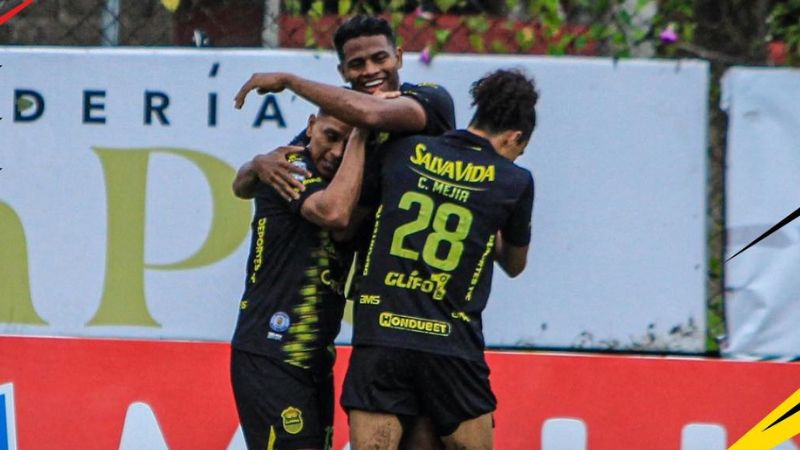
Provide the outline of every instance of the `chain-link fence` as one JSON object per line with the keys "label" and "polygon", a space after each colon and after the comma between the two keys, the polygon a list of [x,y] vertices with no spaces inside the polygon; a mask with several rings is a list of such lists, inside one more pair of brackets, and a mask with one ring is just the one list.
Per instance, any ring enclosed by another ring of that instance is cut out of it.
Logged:
{"label": "chain-link fence", "polygon": [[[177,46],[204,45],[218,47],[236,47],[331,48],[331,34],[345,16],[336,12],[339,2],[258,0],[46,0],[25,9],[0,29],[0,44],[76,46]],[[432,46],[439,52],[548,53],[548,45],[558,40],[559,36],[547,35],[538,22],[513,11],[505,12],[494,2],[481,3],[476,0],[439,15],[435,5],[411,1],[390,9],[388,4],[362,5],[360,9],[378,11],[390,18],[405,50],[416,51]],[[566,45],[565,53],[582,54],[597,54],[597,47],[585,39]],[[588,26],[577,23],[569,26],[572,31],[583,31]]]}
{"label": "chain-link fence", "polygon": [[[341,8],[344,2],[349,9],[381,12],[391,19],[404,48],[411,51],[476,52],[541,54],[556,53],[595,55],[609,54],[613,48],[599,40],[585,39],[593,18],[579,11],[562,11],[572,37],[568,40],[542,26],[542,21],[509,6],[509,2],[471,0],[459,3],[444,14],[437,8],[441,2],[392,1],[391,5],[384,0],[357,0],[351,3],[338,0],[42,0],[34,3],[0,27],[0,45],[111,46],[196,46],[231,47],[331,48],[331,35],[344,18]],[[710,121],[708,215],[709,230],[708,239],[709,270],[708,279],[708,349],[717,349],[717,338],[724,334],[724,303],[723,260],[725,248],[724,183],[726,116],[717,106],[718,88],[712,95]],[[712,84],[716,86],[725,67],[715,64]],[[0,14],[21,1],[0,0]]]}

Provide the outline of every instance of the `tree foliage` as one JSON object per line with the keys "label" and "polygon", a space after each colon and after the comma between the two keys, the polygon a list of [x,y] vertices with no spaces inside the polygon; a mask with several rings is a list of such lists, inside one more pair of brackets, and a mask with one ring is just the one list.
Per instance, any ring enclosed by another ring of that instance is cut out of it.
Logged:
{"label": "tree foliage", "polygon": [[[684,0],[420,0],[284,0],[284,13],[307,16],[306,46],[317,48],[325,45],[313,37],[323,17],[333,15],[344,17],[358,13],[383,14],[397,26],[410,16],[414,17],[414,27],[420,30],[432,29],[427,49],[432,55],[448,49],[454,39],[465,39],[469,45],[466,50],[481,53],[542,53],[551,55],[586,54],[618,57],[697,57],[728,64],[798,64],[800,60],[800,0],[722,0],[718,1]],[[698,28],[714,35],[715,39],[698,36]],[[456,18],[456,22],[443,23],[442,17]],[[509,31],[498,38],[498,27]]]}

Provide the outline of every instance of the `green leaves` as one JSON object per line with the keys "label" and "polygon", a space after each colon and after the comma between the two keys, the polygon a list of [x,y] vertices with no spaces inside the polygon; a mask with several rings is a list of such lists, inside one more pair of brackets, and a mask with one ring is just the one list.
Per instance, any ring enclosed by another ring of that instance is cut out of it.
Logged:
{"label": "green leaves", "polygon": [[437,46],[441,48],[447,43],[448,39],[451,35],[451,31],[446,29],[437,29],[434,33]]}
{"label": "green leaves", "polygon": [[[461,14],[463,6],[478,4],[462,0],[432,0],[441,15],[430,13],[414,15],[413,24],[420,32],[412,36],[405,36],[413,45],[429,46],[434,54],[445,47],[480,52],[513,53],[528,53],[539,43],[547,54],[558,55],[584,53],[590,48],[595,54],[619,57],[642,54],[637,52],[644,48],[656,49],[656,56],[667,57],[686,56],[685,46],[694,45],[697,26],[695,16],[696,0],[525,0],[504,0],[499,3],[504,16],[492,16],[487,13]],[[769,31],[766,43],[777,42],[773,47],[784,49],[789,64],[800,64],[800,0],[777,0],[772,2],[772,9],[766,24]],[[388,15],[394,28],[399,30],[408,14],[407,0],[385,0],[373,1],[337,0],[335,13],[341,17],[364,12]],[[283,0],[283,11],[293,15],[307,14],[307,30],[304,36],[306,47],[319,47],[320,26],[326,13],[325,0],[312,0],[304,12],[301,0]],[[683,46],[667,44],[658,37],[668,26],[673,27]],[[420,40],[420,36],[428,36],[426,41]],[[404,40],[401,31],[397,39]],[[452,39],[459,39],[453,46]]]}
{"label": "green leaves", "polygon": [[324,2],[321,0],[315,0],[311,5],[311,7],[309,11],[309,15],[314,18],[321,18],[324,12]]}
{"label": "green leaves", "polygon": [[468,38],[470,45],[474,50],[481,53],[485,51],[485,47],[484,40],[482,35],[475,33],[471,33]]}
{"label": "green leaves", "polygon": [[338,15],[343,16],[348,15],[352,8],[352,5],[351,0],[339,0],[337,9]]}
{"label": "green leaves", "polygon": [[434,0],[434,2],[436,6],[439,10],[443,12],[447,12],[458,3],[458,0]]}
{"label": "green leaves", "polygon": [[468,29],[473,32],[482,34],[485,33],[489,30],[489,23],[485,15],[468,16],[465,22]]}
{"label": "green leaves", "polygon": [[529,50],[535,43],[535,32],[533,28],[529,26],[527,26],[518,30],[515,34],[515,38],[520,50],[525,51]]}

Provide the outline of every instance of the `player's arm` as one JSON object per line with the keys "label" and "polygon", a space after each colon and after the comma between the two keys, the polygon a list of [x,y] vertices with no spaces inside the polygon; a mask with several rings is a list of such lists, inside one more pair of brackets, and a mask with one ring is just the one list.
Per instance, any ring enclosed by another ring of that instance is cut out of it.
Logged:
{"label": "player's arm", "polygon": [[304,218],[322,227],[330,229],[344,229],[349,225],[353,211],[358,199],[362,181],[366,140],[368,132],[358,127],[351,134],[341,163],[334,177],[326,188],[312,194],[303,202],[300,211]]}
{"label": "player's arm", "polygon": [[286,161],[286,155],[303,151],[303,147],[297,146],[282,146],[268,153],[256,155],[252,160],[242,165],[238,171],[232,186],[234,194],[238,197],[244,199],[250,199],[254,197],[258,181],[269,184],[286,200],[297,199],[299,195],[298,191],[305,190],[303,184],[292,176],[292,173],[308,177],[312,175],[307,171]]}
{"label": "player's arm", "polygon": [[523,272],[526,266],[527,262],[528,245],[522,246],[516,246],[504,241],[502,232],[498,232],[496,237],[495,246],[495,259],[503,270],[509,277],[513,278]]}
{"label": "player's arm", "polygon": [[532,177],[528,171],[524,189],[515,204],[507,221],[497,234],[495,242],[495,260],[506,273],[512,278],[517,276],[525,269],[527,262],[527,256],[531,235],[532,212],[534,193],[534,185]]}
{"label": "player's arm", "polygon": [[424,130],[427,120],[427,113],[419,102],[408,97],[399,97],[390,99],[313,81],[289,73],[275,72],[273,73],[256,73],[245,83],[235,97],[235,108],[241,108],[248,93],[254,89],[261,94],[289,89],[341,120],[355,126],[386,131],[413,132]]}
{"label": "player's arm", "polygon": [[350,241],[355,237],[356,233],[361,225],[369,216],[374,214],[375,208],[357,205],[353,211],[350,221],[347,227],[333,232],[332,236],[335,241],[341,242]]}

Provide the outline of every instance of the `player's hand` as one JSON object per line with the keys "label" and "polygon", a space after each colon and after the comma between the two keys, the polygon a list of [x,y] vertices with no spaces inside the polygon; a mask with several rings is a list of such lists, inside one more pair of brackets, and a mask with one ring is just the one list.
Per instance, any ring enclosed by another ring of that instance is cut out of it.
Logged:
{"label": "player's hand", "polygon": [[249,92],[255,89],[259,94],[274,93],[280,92],[285,89],[288,83],[288,74],[277,72],[271,73],[254,73],[250,78],[240,89],[235,98],[235,108],[240,110],[244,103],[245,99]]}
{"label": "player's hand", "polygon": [[373,95],[380,98],[385,99],[392,99],[397,98],[401,96],[401,92],[399,91],[376,91]]}
{"label": "player's hand", "polygon": [[304,147],[298,146],[282,146],[268,153],[255,156],[252,161],[252,167],[259,179],[263,182],[270,185],[287,201],[300,198],[299,192],[306,190],[304,184],[291,175],[295,174],[306,177],[310,177],[311,173],[304,169],[288,162],[286,158],[287,154],[303,152]]}

